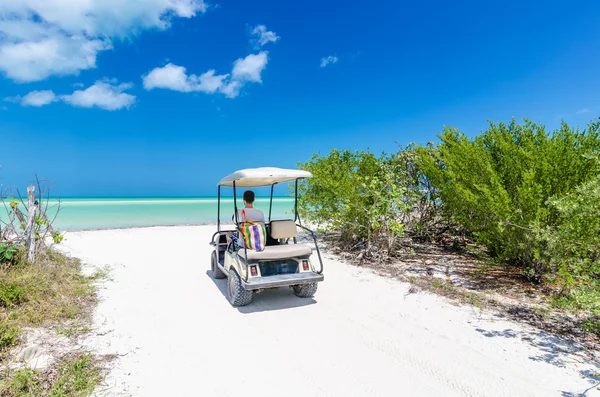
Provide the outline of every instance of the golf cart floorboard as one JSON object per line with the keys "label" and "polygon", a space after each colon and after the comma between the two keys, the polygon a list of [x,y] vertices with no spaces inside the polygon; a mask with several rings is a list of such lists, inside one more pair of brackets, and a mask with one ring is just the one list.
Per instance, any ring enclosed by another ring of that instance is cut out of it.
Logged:
{"label": "golf cart floorboard", "polygon": [[243,287],[247,290],[252,290],[269,288],[273,288],[296,285],[320,282],[324,280],[324,275],[313,272],[307,272],[305,273],[300,273],[279,275],[264,277],[254,278],[246,282],[242,280]]}

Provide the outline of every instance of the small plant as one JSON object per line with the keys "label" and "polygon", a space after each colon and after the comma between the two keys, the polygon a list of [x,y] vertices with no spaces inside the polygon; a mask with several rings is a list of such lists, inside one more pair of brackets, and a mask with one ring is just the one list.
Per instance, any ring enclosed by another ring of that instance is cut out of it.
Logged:
{"label": "small plant", "polygon": [[53,385],[48,397],[60,397],[71,396],[75,397],[82,396],[87,396],[91,394],[96,386],[101,380],[101,370],[91,354],[87,353],[68,358],[59,364],[59,377]]}
{"label": "small plant", "polygon": [[64,336],[68,338],[71,338],[83,333],[87,332],[90,330],[88,326],[79,324],[78,324],[73,325],[68,327],[65,327],[60,325],[56,326],[55,330],[58,335],[60,335]]}
{"label": "small plant", "polygon": [[65,327],[58,325],[55,330],[58,335],[61,335],[69,338],[75,335],[75,331],[73,328],[69,328]]}
{"label": "small plant", "polygon": [[432,282],[432,286],[436,288],[443,288],[444,286],[444,282],[442,280],[435,278]]}
{"label": "small plant", "polygon": [[88,276],[91,281],[107,280],[109,277],[110,271],[110,267],[107,265],[100,268],[97,268],[92,275]]}
{"label": "small plant", "polygon": [[533,309],[534,313],[538,315],[543,318],[547,318],[550,316],[551,312],[550,308],[548,308],[540,306],[535,306]]}
{"label": "small plant", "polygon": [[50,373],[58,372],[58,379],[46,372],[42,373],[29,368],[23,368],[15,371],[0,384],[0,396],[7,397],[36,397],[40,396],[57,397],[82,397],[91,395],[95,387],[102,379],[102,373],[99,365],[89,353],[70,356],[60,361]]}
{"label": "small plant", "polygon": [[465,296],[466,301],[470,304],[480,309],[483,309],[484,305],[484,300],[477,294],[472,292],[468,292]]}
{"label": "small plant", "polygon": [[0,395],[10,397],[36,397],[42,395],[42,389],[40,383],[40,374],[35,370],[28,368],[23,368],[16,371],[13,376],[0,385]]}
{"label": "small plant", "polygon": [[52,239],[55,244],[60,244],[63,240],[64,239],[64,235],[61,233],[57,231],[56,231],[51,234]]}
{"label": "small plant", "polygon": [[10,283],[0,282],[0,307],[12,307],[17,305],[24,301],[24,296],[23,289],[19,286],[15,284]]}
{"label": "small plant", "polygon": [[585,331],[593,333],[597,335],[598,336],[600,336],[600,320],[598,319],[588,319],[583,323],[582,327]]}
{"label": "small plant", "polygon": [[17,338],[20,332],[19,328],[12,326],[5,322],[0,322],[0,352],[1,352],[15,345],[17,341]]}
{"label": "small plant", "polygon": [[38,215],[35,216],[35,221],[38,226],[47,225],[47,220],[43,218]]}
{"label": "small plant", "polygon": [[[18,189],[12,190],[4,190],[0,192],[0,203],[6,210],[6,218],[2,219],[2,226],[4,233],[0,240],[8,240],[17,242],[27,247],[23,251],[24,256],[29,263],[36,263],[36,253],[50,242],[50,238],[56,243],[60,243],[62,239],[62,234],[55,231],[52,224],[60,211],[60,200],[55,204],[51,204],[49,181],[39,179],[36,174],[34,184],[27,187],[27,195],[22,195]],[[3,260],[0,254],[0,263]]]}
{"label": "small plant", "polygon": [[443,294],[455,294],[458,292],[454,286],[451,283],[439,278],[434,278],[431,282],[432,287],[438,290]]}
{"label": "small plant", "polygon": [[12,265],[16,263],[19,251],[19,248],[13,244],[4,243],[0,245],[0,264],[10,264]]}

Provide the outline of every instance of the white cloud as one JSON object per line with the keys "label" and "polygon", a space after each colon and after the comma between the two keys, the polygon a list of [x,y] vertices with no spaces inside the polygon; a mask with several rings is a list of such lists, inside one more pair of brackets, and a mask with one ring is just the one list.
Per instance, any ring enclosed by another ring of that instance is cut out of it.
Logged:
{"label": "white cloud", "polygon": [[5,98],[5,101],[18,103],[24,106],[28,106],[41,107],[57,101],[62,101],[73,106],[89,108],[96,106],[106,110],[117,110],[123,108],[128,108],[135,103],[136,97],[124,92],[134,85],[130,83],[117,84],[116,79],[104,79],[104,81],[98,81],[93,85],[84,90],[77,90],[71,94],[58,96],[51,90],[37,91],[33,91],[22,97],[18,96],[14,97]]}
{"label": "white cloud", "polygon": [[259,47],[264,45],[270,42],[276,42],[281,38],[276,35],[276,33],[271,31],[267,31],[266,26],[264,25],[258,25],[254,27],[251,33],[252,35],[256,36],[255,40]]}
{"label": "white cloud", "polygon": [[4,71],[8,77],[18,82],[28,82],[41,80],[53,75],[60,75],[77,74],[79,71],[96,67],[96,56],[99,51],[111,48],[110,43],[99,40],[91,40],[80,37],[59,37],[48,38],[37,42],[29,42],[11,43],[0,45],[0,70]]}
{"label": "white cloud", "polygon": [[268,61],[267,56],[267,52],[263,51],[257,54],[251,54],[234,62],[234,66],[232,72],[233,79],[243,81],[261,82],[261,74],[265,67]]}
{"label": "white cloud", "polygon": [[214,93],[219,92],[228,97],[233,98],[239,95],[241,89],[245,84],[250,82],[261,83],[261,74],[265,67],[268,61],[267,52],[263,51],[257,54],[251,54],[235,61],[231,74],[216,75],[214,70],[210,70],[199,76],[194,74],[188,75],[185,67],[175,65],[170,63],[163,67],[158,67],[149,72],[147,75],[142,76],[144,88],[147,90],[157,89],[167,89],[182,92],[197,92]]}
{"label": "white cloud", "polygon": [[215,71],[211,70],[199,76],[193,74],[188,76],[184,67],[170,63],[163,67],[158,67],[154,69],[145,76],[143,76],[143,85],[146,90],[151,90],[157,88],[168,89],[183,92],[195,92],[199,91],[209,93],[215,93],[223,84],[223,82],[229,75],[215,75]]}
{"label": "white cloud", "polygon": [[47,105],[55,101],[56,97],[53,91],[49,90],[42,91],[33,91],[23,97],[20,101],[22,106],[28,106],[39,107]]}
{"label": "white cloud", "polygon": [[22,98],[21,96],[16,96],[14,97],[8,97],[4,98],[4,101],[9,102],[16,103],[20,103]]}
{"label": "white cloud", "polygon": [[583,109],[582,109],[576,112],[576,114],[580,115],[583,114],[591,112],[589,109],[585,108]]}
{"label": "white cloud", "polygon": [[64,102],[77,107],[91,108],[95,106],[105,110],[116,110],[124,108],[128,108],[135,103],[136,97],[123,91],[130,89],[133,85],[130,83],[126,83],[115,85],[98,80],[95,84],[84,90],[78,90],[69,95],[64,95],[59,98]]}
{"label": "white cloud", "polygon": [[240,81],[235,80],[229,82],[221,87],[219,91],[224,95],[229,98],[234,98],[238,96],[240,92],[243,85]]}
{"label": "white cloud", "polygon": [[337,63],[339,59],[338,60],[337,56],[331,56],[331,55],[321,59],[321,62],[320,67],[323,68],[331,64],[333,64]]}
{"label": "white cloud", "polygon": [[175,17],[191,18],[199,12],[205,12],[207,7],[203,0],[146,0],[142,1],[120,0],[0,0],[0,72],[4,72],[8,77],[18,82],[38,81],[52,75],[67,75],[76,74],[83,70],[95,68],[98,53],[112,48],[111,40],[130,36],[146,29],[167,29],[170,25],[170,20]]}
{"label": "white cloud", "polygon": [[[230,98],[237,97],[245,83],[262,83],[261,75],[268,62],[268,52],[261,51],[256,54],[250,54],[243,58],[236,59],[230,74],[218,74],[212,69],[198,76],[194,74],[187,74],[186,67],[175,65],[167,60],[168,64],[162,67],[157,67],[142,77],[145,90],[160,89],[167,89],[182,92],[197,92],[214,93],[218,92]],[[257,25],[251,31],[256,46],[260,47],[270,42],[277,42],[280,38],[273,31],[267,31],[266,25]]]}
{"label": "white cloud", "polygon": [[105,83],[116,85],[119,81],[117,78],[112,78],[104,77],[101,81]]}

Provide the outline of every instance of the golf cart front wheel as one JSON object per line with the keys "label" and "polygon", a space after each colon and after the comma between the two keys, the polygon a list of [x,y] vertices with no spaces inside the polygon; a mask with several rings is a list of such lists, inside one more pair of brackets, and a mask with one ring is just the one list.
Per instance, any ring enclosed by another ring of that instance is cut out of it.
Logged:
{"label": "golf cart front wheel", "polygon": [[310,283],[308,284],[298,285],[293,287],[294,292],[296,296],[303,298],[310,298],[314,296],[317,290],[318,284],[316,283]]}
{"label": "golf cart front wheel", "polygon": [[211,256],[211,268],[212,274],[215,279],[222,279],[226,277],[226,276],[220,268],[219,269],[218,263],[217,254],[214,250]]}
{"label": "golf cart front wheel", "polygon": [[252,302],[254,292],[252,291],[245,290],[242,285],[241,280],[239,276],[236,271],[232,268],[229,275],[228,280],[228,299],[232,306],[238,307],[241,306],[246,306]]}

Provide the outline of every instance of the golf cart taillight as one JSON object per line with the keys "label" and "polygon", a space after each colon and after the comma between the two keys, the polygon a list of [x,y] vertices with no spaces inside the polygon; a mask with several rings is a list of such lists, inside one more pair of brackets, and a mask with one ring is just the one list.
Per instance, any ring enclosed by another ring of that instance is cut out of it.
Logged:
{"label": "golf cart taillight", "polygon": [[251,275],[253,276],[257,276],[257,270],[256,266],[251,266]]}
{"label": "golf cart taillight", "polygon": [[304,271],[309,270],[309,264],[307,260],[303,260],[302,262],[303,268]]}

